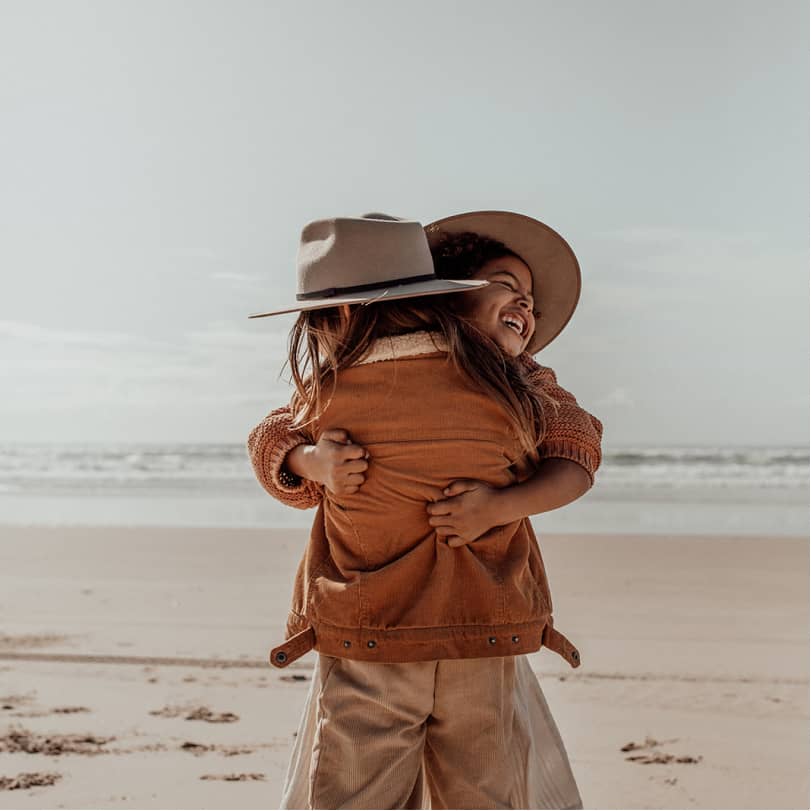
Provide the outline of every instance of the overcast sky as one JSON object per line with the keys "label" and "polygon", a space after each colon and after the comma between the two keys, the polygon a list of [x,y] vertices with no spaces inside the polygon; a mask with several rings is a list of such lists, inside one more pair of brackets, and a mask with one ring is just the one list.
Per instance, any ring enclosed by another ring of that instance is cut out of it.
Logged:
{"label": "overcast sky", "polygon": [[541,219],[567,237],[582,265],[583,291],[577,312],[564,332],[537,358],[605,424],[604,445],[802,444],[808,442],[808,6],[804,0],[650,0],[490,2],[172,2],[26,2],[0,2],[0,441],[243,441],[252,425],[290,394],[280,374],[291,317],[247,321],[247,314],[286,301],[294,291],[295,257],[301,226],[310,219],[380,210],[426,222],[456,212],[485,208],[515,210]]}

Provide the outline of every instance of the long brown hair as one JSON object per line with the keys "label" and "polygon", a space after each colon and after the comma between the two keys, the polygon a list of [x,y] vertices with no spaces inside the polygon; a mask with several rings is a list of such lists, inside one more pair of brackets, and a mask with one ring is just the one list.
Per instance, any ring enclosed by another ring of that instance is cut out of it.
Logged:
{"label": "long brown hair", "polygon": [[[296,391],[293,398],[293,428],[303,428],[319,417],[334,393],[339,371],[350,366],[365,355],[376,339],[422,330],[439,332],[444,338],[448,348],[449,361],[474,390],[482,391],[504,408],[524,449],[533,459],[537,459],[536,448],[544,434],[545,424],[542,401],[528,380],[521,364],[503,353],[496,343],[454,312],[448,300],[453,296],[440,295],[352,306],[348,320],[343,319],[337,307],[301,312],[289,336],[288,362]],[[331,391],[324,403],[325,392],[331,384]]]}

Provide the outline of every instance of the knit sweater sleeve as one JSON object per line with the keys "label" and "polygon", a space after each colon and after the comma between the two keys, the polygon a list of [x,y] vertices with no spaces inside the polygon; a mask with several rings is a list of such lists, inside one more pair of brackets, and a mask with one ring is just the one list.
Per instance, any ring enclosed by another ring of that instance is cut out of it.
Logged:
{"label": "knit sweater sleeve", "polygon": [[323,489],[320,484],[303,478],[299,484],[291,486],[283,481],[280,475],[284,461],[289,451],[301,444],[308,444],[312,442],[312,438],[290,427],[293,418],[289,405],[272,410],[249,434],[247,445],[249,455],[257,480],[269,494],[286,505],[301,509],[308,509],[319,504],[323,496]]}
{"label": "knit sweater sleeve", "polygon": [[546,422],[546,430],[538,449],[540,459],[561,458],[576,462],[586,470],[593,485],[595,474],[601,463],[602,457],[601,443],[603,430],[602,422],[579,406],[575,397],[558,384],[555,372],[551,368],[540,366],[526,354],[523,358],[530,379],[534,385],[558,403],[557,409],[544,401],[544,411]]}

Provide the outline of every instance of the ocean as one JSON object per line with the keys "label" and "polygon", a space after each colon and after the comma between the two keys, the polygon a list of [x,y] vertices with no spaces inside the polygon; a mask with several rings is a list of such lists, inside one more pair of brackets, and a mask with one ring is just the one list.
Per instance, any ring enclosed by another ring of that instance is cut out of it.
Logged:
{"label": "ocean", "polygon": [[[0,526],[59,526],[309,527],[314,512],[288,508],[272,499],[256,482],[243,444],[5,444],[0,446]],[[592,490],[575,503],[531,519],[539,532],[621,534],[627,533],[808,536],[809,526],[809,455],[807,447],[630,447],[606,450]]]}

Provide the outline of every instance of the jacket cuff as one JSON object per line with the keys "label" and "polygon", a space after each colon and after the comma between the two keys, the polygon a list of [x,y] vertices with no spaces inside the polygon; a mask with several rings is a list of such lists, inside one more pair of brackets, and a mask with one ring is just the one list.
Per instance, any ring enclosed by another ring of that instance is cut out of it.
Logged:
{"label": "jacket cuff", "polygon": [[564,440],[555,440],[557,441],[542,442],[538,447],[539,460],[554,458],[565,459],[579,464],[589,474],[590,484],[594,485],[594,475],[598,466],[598,462],[594,455],[581,445]]}
{"label": "jacket cuff", "polygon": [[301,509],[308,509],[319,504],[323,496],[322,488],[319,484],[302,478],[298,484],[292,485],[284,474],[284,461],[290,450],[307,441],[297,432],[290,432],[280,437],[272,436],[271,426],[263,422],[252,433],[248,444],[254,471],[259,482],[269,494],[286,505]]}
{"label": "jacket cuff", "polygon": [[309,485],[317,487],[315,483],[297,476],[288,471],[284,466],[285,460],[289,452],[300,445],[306,444],[300,435],[292,434],[288,439],[269,444],[265,451],[264,467],[273,486],[282,493],[293,495],[303,495],[310,489]]}

